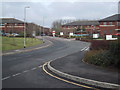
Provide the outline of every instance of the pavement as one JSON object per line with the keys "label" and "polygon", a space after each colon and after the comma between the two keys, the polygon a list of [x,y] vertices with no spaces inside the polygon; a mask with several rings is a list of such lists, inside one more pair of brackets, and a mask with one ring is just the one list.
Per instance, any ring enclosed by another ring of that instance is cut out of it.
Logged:
{"label": "pavement", "polygon": [[117,84],[118,86],[119,82],[119,76],[118,78],[119,74],[118,71],[114,69],[103,68],[101,67],[89,64],[88,64],[83,61],[84,55],[86,51],[82,50],[83,51],[80,51],[76,53],[69,55],[63,58],[58,58],[60,59],[55,60],[50,63],[51,67],[52,67],[57,70],[64,73],[75,76],[83,78],[92,80],[96,81],[109,83],[113,84]]}

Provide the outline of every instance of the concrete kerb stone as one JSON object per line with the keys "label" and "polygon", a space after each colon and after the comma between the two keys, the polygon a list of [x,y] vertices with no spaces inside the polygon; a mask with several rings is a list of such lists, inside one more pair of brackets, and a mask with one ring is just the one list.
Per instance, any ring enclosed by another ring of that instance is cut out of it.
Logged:
{"label": "concrete kerb stone", "polygon": [[86,84],[95,86],[105,88],[118,89],[119,90],[120,89],[120,85],[116,84],[115,84],[104,82],[97,81],[84,78],[83,78],[76,76],[71,75],[66,73],[64,73],[54,68],[50,65],[50,63],[49,61],[47,65],[49,70],[50,70],[54,73],[62,77],[64,77],[68,79],[82,83],[85,83]]}
{"label": "concrete kerb stone", "polygon": [[25,50],[20,50],[15,52],[11,52],[0,54],[0,56],[5,55],[7,55],[19,53],[31,51],[43,48],[45,48],[52,45],[53,43],[50,41],[48,41],[50,44],[43,46],[31,49]]}

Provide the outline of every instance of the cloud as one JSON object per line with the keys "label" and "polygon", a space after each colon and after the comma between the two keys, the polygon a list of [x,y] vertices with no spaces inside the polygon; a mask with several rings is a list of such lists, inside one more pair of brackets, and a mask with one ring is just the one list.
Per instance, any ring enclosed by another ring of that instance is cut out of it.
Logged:
{"label": "cloud", "polygon": [[6,17],[15,17],[21,20],[25,19],[24,18],[24,7],[27,6],[31,6],[29,7],[31,8],[26,10],[27,21],[37,23],[35,24],[43,25],[43,16],[44,18],[44,25],[48,27],[51,27],[51,25],[54,20],[61,19],[98,19],[106,17],[117,13],[118,11],[118,7],[117,2],[79,2],[79,0],[72,0],[68,2],[69,1],[63,2],[56,2],[53,0],[50,2],[45,0],[44,2],[13,2],[9,2],[3,3],[3,16]]}

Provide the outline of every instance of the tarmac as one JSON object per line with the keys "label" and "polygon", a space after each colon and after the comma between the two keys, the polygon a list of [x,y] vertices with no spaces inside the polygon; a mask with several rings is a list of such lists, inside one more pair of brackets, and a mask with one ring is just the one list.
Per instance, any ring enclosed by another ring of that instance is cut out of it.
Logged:
{"label": "tarmac", "polygon": [[[70,78],[69,78],[70,80],[72,74],[74,80],[79,81],[79,80],[75,80],[80,78],[80,82],[82,83],[81,80],[82,77],[83,81],[87,82],[86,85],[90,80],[90,83],[93,83],[92,80],[96,82],[99,82],[102,84],[100,86],[105,88],[106,87],[108,88],[110,84],[111,87],[120,87],[119,83],[120,85],[119,73],[118,71],[114,69],[110,69],[101,67],[86,63],[85,61],[84,63],[83,57],[84,59],[84,54],[87,52],[83,50],[81,51],[67,56],[51,61],[49,64],[52,69],[51,70],[51,71],[55,73],[56,72],[57,71],[59,75],[61,76],[65,75],[66,76],[64,77],[69,77],[69,76],[66,75],[66,74],[70,75]],[[34,50],[47,47],[53,44],[51,43],[53,42],[51,42],[47,40],[45,40],[45,43],[35,46],[21,49],[8,51],[6,52],[2,52],[2,55],[6,55],[18,53],[31,51]],[[107,83],[108,85],[104,85],[104,83]],[[43,39],[39,37],[38,37],[36,38]],[[53,68],[54,69],[56,70],[56,71],[54,72]],[[50,69],[49,66],[47,67]],[[96,83],[97,86],[98,83]]]}
{"label": "tarmac", "polygon": [[[91,82],[88,84],[96,83],[94,84],[105,88],[114,88],[114,86],[116,87],[120,87],[119,82],[120,81],[118,75],[119,77],[119,75],[118,71],[114,69],[110,69],[97,66],[89,64],[88,65],[85,61],[84,63],[83,57],[84,58],[85,51],[80,51],[82,52],[78,52],[67,56],[53,61],[49,63],[48,68],[52,70],[51,71],[64,77],[70,79],[77,81],[79,81],[84,83],[85,81],[86,85],[89,81]],[[80,80],[76,80],[79,79],[80,76]],[[94,82],[91,81],[93,80]],[[74,77],[75,75],[75,79]],[[82,81],[81,80],[82,77]],[[87,79],[89,80],[86,80]]]}

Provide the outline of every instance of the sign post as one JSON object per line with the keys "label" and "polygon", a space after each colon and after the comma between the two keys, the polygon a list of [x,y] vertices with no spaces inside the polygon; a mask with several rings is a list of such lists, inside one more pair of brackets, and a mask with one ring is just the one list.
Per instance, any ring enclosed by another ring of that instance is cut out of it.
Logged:
{"label": "sign post", "polygon": [[52,32],[53,37],[55,37],[55,33],[57,32],[53,31]]}
{"label": "sign post", "polygon": [[63,32],[60,32],[60,35],[63,36],[64,35]]}

